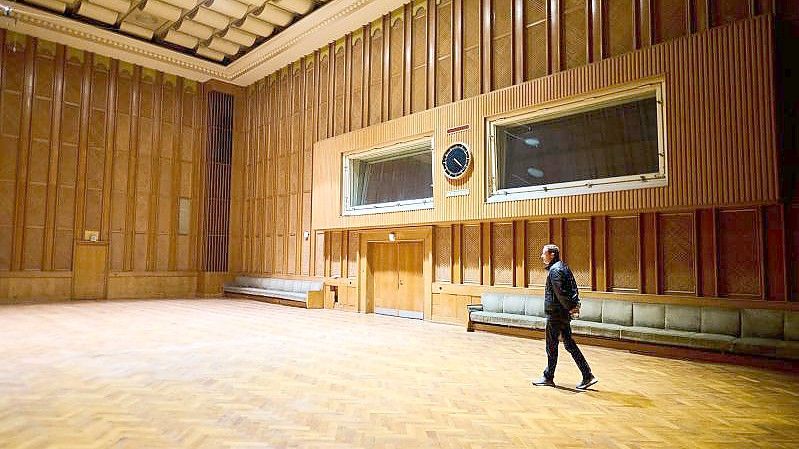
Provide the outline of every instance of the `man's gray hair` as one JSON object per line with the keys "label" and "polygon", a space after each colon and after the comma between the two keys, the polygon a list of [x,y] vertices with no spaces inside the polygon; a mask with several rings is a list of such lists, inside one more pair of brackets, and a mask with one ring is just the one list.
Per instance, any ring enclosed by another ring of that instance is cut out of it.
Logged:
{"label": "man's gray hair", "polygon": [[544,245],[543,250],[554,255],[556,259],[560,259],[560,250],[558,246],[554,244],[548,244]]}

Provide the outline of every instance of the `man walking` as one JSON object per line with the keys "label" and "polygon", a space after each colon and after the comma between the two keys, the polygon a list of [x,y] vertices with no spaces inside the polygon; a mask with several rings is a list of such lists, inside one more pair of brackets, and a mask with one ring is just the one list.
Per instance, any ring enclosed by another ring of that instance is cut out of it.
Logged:
{"label": "man walking", "polygon": [[588,364],[573,338],[570,324],[570,320],[578,315],[580,306],[578,290],[573,274],[570,269],[560,258],[559,248],[553,244],[543,246],[541,258],[548,271],[545,292],[545,312],[547,316],[546,331],[546,349],[548,364],[541,378],[532,382],[535,386],[554,386],[554,376],[557,363],[559,337],[562,336],[565,348],[572,356],[582,374],[582,381],[575,387],[580,390],[584,390],[598,382],[598,378],[594,377]]}

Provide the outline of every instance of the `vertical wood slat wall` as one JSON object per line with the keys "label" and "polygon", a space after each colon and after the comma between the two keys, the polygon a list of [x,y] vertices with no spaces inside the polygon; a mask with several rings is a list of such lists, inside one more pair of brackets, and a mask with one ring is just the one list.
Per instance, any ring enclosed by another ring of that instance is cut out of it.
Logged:
{"label": "vertical wood slat wall", "polygon": [[[245,272],[311,275],[316,243],[310,224],[310,188],[303,182],[311,176],[311,150],[313,142],[402,116],[572,68],[750,17],[776,11],[773,0],[721,0],[708,2],[696,0],[415,0],[298,61],[248,88],[249,143],[248,180],[243,213],[248,217],[242,233],[245,244],[236,258]],[[302,161],[288,178],[303,179],[302,197],[289,191],[291,182],[280,182],[276,179],[287,174],[278,163],[280,157]],[[295,218],[302,219],[302,228],[287,233],[282,224]],[[303,139],[303,157],[296,156],[292,139]],[[294,113],[304,117],[300,126],[287,124]],[[296,102],[298,88],[306,102]],[[288,156],[271,156],[291,149]],[[303,238],[304,230],[311,233],[311,238]],[[288,72],[299,74],[299,78],[289,77]]]}
{"label": "vertical wood slat wall", "polygon": [[[771,205],[640,213],[617,215],[602,215],[476,223],[434,225],[433,257],[436,283],[480,287],[496,286],[503,287],[543,288],[546,275],[540,256],[543,244],[554,243],[560,246],[563,257],[572,269],[581,290],[689,297],[728,298],[782,302],[794,300],[786,292],[785,286],[789,281],[784,254],[778,250],[784,245],[780,230],[785,227],[782,205]],[[326,231],[332,243],[328,253],[331,263],[330,276],[341,275],[340,260],[352,260],[355,250],[341,238],[348,233],[350,239],[357,238],[357,231]]]}
{"label": "vertical wood slat wall", "polygon": [[[67,280],[54,290],[27,284],[23,290],[33,296],[68,297],[74,242],[85,238],[84,231],[99,231],[99,241],[109,244],[109,273],[173,273],[197,270],[195,245],[199,188],[195,162],[201,149],[199,120],[202,87],[197,83],[35,38],[0,29],[0,237],[0,279],[31,279],[48,277]],[[192,202],[189,233],[179,233],[177,212],[181,197]],[[0,296],[7,294],[5,281],[1,281]]]}
{"label": "vertical wood slat wall", "polygon": [[233,145],[234,96],[225,93],[213,91],[208,93],[207,112],[206,174],[204,235],[206,240],[202,271],[211,272],[228,272],[229,239],[230,235],[231,169]]}

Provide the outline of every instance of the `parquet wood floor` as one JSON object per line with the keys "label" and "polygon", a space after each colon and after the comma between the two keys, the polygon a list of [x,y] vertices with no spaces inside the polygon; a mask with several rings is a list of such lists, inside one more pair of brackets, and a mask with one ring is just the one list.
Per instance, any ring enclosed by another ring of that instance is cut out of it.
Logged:
{"label": "parquet wood floor", "polygon": [[556,381],[570,388],[530,387],[530,378],[538,376],[545,362],[544,342],[484,333],[468,333],[461,327],[405,319],[327,310],[305,310],[245,300],[157,300],[149,301],[92,302],[0,307],[0,449],[76,448],[249,448],[493,448],[694,448],[799,448],[799,377],[751,368],[664,359],[587,346],[582,349],[601,380],[594,391],[579,393],[571,389],[580,375],[564,350]]}

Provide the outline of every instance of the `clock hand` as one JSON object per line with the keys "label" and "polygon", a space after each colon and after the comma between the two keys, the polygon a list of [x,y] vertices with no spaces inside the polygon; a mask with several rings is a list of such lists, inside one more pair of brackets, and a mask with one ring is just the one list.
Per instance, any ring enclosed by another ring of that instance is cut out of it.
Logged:
{"label": "clock hand", "polygon": [[458,159],[454,158],[453,157],[453,161],[458,164],[462,169],[464,166]]}

